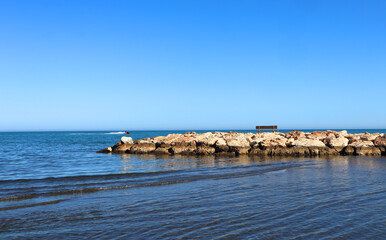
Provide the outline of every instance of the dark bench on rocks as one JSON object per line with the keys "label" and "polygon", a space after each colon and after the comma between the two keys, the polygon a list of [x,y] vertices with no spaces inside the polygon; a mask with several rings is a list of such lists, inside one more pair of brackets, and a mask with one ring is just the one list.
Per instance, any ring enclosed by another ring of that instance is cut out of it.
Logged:
{"label": "dark bench on rocks", "polygon": [[273,130],[273,132],[278,129],[277,125],[274,125],[270,126],[256,126],[256,128],[260,134],[261,132],[261,130],[265,130],[270,129],[268,130]]}

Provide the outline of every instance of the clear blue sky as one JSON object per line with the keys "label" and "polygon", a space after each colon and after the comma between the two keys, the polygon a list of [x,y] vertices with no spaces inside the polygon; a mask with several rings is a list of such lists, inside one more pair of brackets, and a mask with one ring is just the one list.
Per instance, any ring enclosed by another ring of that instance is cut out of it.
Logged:
{"label": "clear blue sky", "polygon": [[280,128],[386,128],[386,1],[353,1],[270,1],[210,1],[146,1],[106,1],[89,0],[36,1],[2,0],[0,4],[0,131],[26,130],[183,129],[252,129],[255,125],[278,124]]}

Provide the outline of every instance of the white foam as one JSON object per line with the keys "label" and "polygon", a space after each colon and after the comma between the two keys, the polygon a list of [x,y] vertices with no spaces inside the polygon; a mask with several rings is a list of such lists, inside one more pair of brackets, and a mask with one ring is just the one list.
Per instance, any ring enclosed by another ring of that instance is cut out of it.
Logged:
{"label": "white foam", "polygon": [[71,135],[95,135],[99,133],[97,133],[68,133]]}
{"label": "white foam", "polygon": [[109,133],[104,133],[107,134],[125,134],[125,132],[111,132]]}
{"label": "white foam", "polygon": [[287,169],[284,169],[280,170],[274,170],[270,172],[265,173],[267,174],[277,174],[285,172]]}

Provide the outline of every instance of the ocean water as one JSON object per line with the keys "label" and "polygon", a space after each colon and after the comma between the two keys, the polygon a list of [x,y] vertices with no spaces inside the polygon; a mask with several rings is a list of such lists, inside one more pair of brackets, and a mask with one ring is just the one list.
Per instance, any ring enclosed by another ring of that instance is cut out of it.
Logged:
{"label": "ocean water", "polygon": [[[386,157],[282,158],[236,157],[229,158],[209,156],[199,157],[99,154],[95,152],[119,141],[123,134],[116,131],[100,132],[26,132],[0,133],[0,239],[43,239],[246,239],[386,239]],[[136,139],[187,131],[134,131],[129,135]],[[348,130],[353,133],[366,132],[386,132],[386,130]]]}

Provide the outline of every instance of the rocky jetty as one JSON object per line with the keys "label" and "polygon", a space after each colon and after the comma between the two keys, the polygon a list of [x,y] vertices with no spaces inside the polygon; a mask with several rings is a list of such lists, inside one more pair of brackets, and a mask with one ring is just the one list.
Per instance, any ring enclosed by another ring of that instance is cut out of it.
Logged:
{"label": "rocky jetty", "polygon": [[210,132],[198,134],[194,132],[188,132],[184,134],[170,134],[166,136],[159,136],[152,138],[146,138],[133,141],[131,137],[122,137],[120,142],[111,147],[98,151],[100,153],[136,154],[199,155],[219,155],[232,156],[245,155],[268,156],[292,156],[296,157],[303,156],[353,155],[368,156],[377,156],[386,155],[386,134],[375,133],[349,134],[345,131],[317,131],[309,133],[298,131],[293,131],[286,133],[277,132],[271,133],[250,133],[228,132]]}

